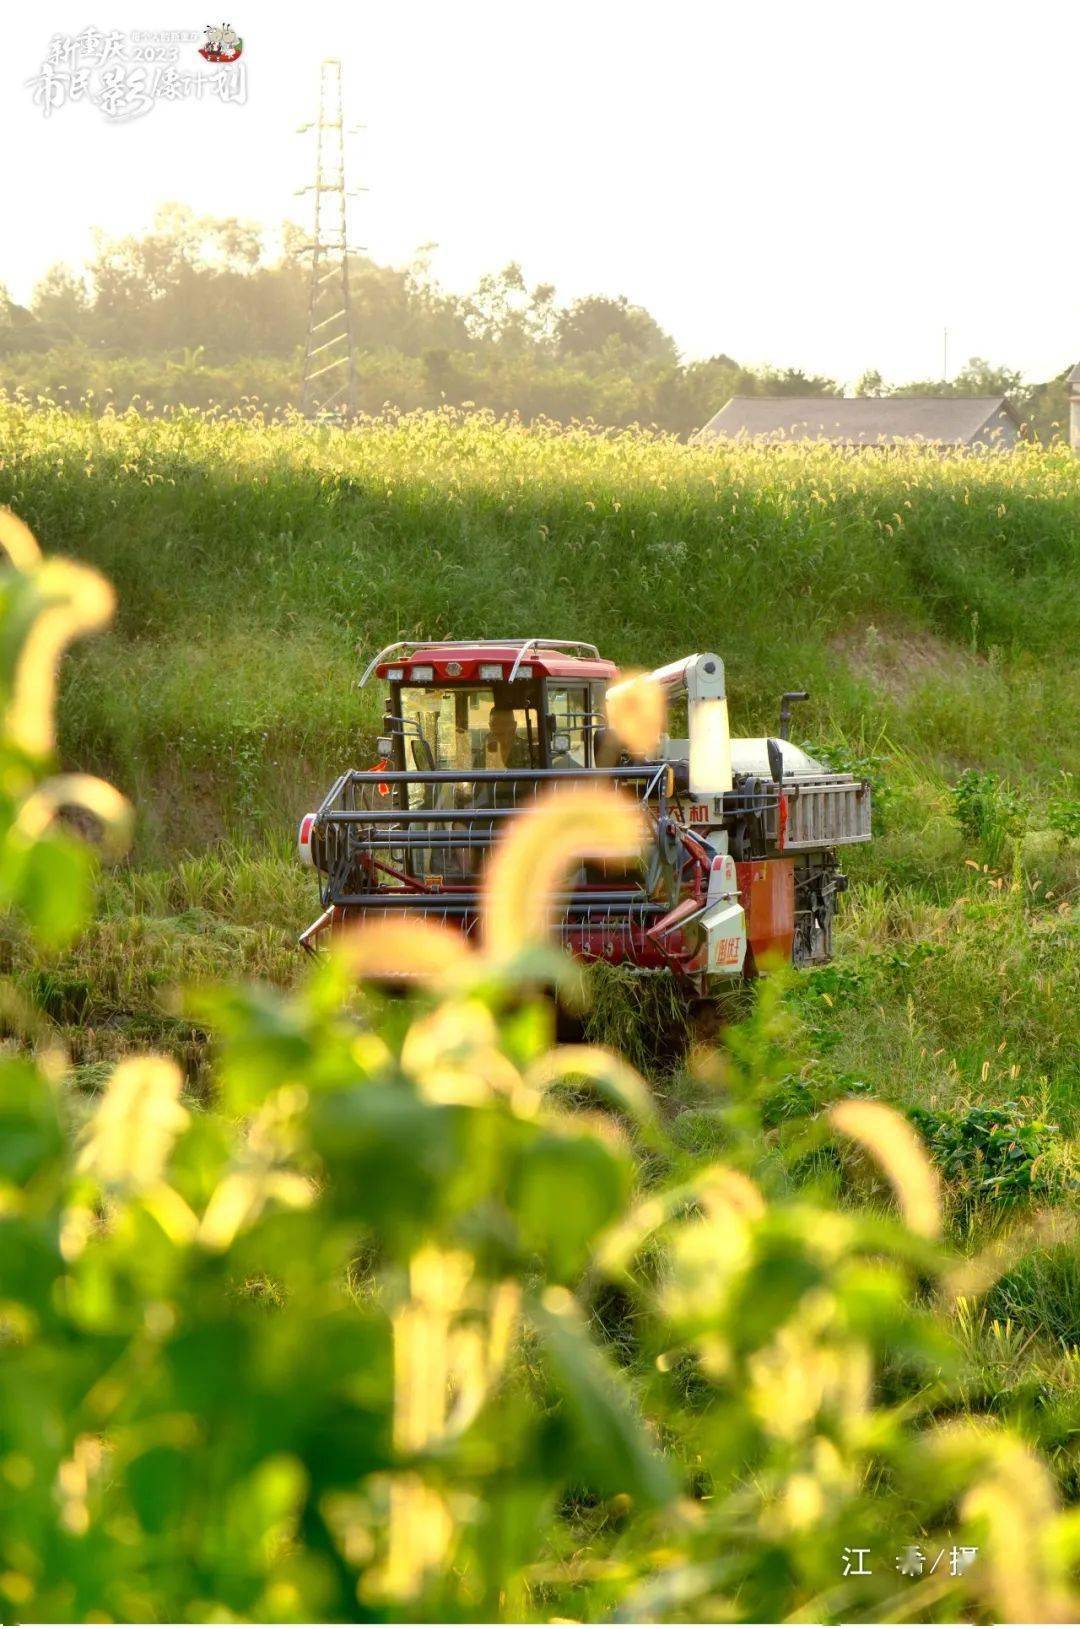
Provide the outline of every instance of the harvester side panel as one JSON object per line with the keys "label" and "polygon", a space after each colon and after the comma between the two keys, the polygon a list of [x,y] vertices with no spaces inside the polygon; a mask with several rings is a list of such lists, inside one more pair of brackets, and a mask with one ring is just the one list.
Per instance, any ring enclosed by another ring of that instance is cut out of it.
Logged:
{"label": "harvester side panel", "polygon": [[757,968],[772,958],[788,964],[792,959],[795,919],[794,861],[772,859],[747,861],[736,865],[739,892],[747,917],[747,942]]}
{"label": "harvester side panel", "polygon": [[766,834],[770,840],[786,851],[820,850],[871,841],[871,798],[868,784],[844,775],[825,775],[817,778],[801,778],[796,782],[783,781],[783,794],[786,801],[786,825],[781,835],[779,806],[770,808],[766,820]]}

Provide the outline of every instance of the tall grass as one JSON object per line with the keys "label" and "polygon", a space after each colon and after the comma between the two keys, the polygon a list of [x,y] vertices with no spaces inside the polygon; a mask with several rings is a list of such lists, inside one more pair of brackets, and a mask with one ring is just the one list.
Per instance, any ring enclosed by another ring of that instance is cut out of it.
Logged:
{"label": "tall grass", "polygon": [[[795,682],[813,690],[796,731],[877,781],[877,842],[849,859],[856,889],[841,930],[842,959],[863,969],[836,1051],[840,1065],[911,1101],[927,1101],[951,1060],[947,1098],[986,1088],[981,1065],[1005,1034],[1031,1088],[1049,1078],[1058,1112],[1071,1121],[1076,1074],[1068,1028],[1070,925],[1056,913],[1076,895],[1076,846],[1027,835],[1028,927],[971,919],[999,899],[956,823],[948,786],[972,764],[1025,784],[1035,824],[1061,769],[1080,769],[1080,463],[1066,449],[1021,447],[1008,456],[966,457],[896,449],[857,454],[816,446],[688,448],[663,435],[522,425],[448,413],[391,415],[345,431],[179,411],[157,418],[84,415],[0,400],[0,493],[50,547],[97,563],[118,587],[119,628],[69,659],[62,713],[64,755],[114,777],[140,810],[139,868],[110,883],[84,979],[100,955],[128,1019],[161,1006],[153,991],[190,968],[289,977],[291,936],[314,909],[314,892],[288,856],[294,822],[345,764],[370,762],[380,696],[354,688],[362,660],[397,635],[543,634],[592,638],[615,659],[644,664],[708,646],[725,655],[735,729],[757,733],[772,726],[778,691]],[[945,956],[868,977],[865,959],[931,944]],[[630,1019],[610,978],[595,1004],[594,1023],[618,1033]],[[155,983],[137,971],[131,944],[153,924]]]}
{"label": "tall grass", "polygon": [[808,735],[880,731],[948,775],[972,761],[1017,775],[1079,768],[1075,718],[1080,711],[1079,466],[1067,450],[1030,448],[988,459],[896,450],[857,454],[812,446],[688,448],[663,435],[523,426],[445,412],[372,419],[349,432],[175,412],[165,417],[90,416],[0,402],[0,499],[21,512],[48,546],[99,564],[119,589],[118,631],[70,664],[63,716],[66,754],[100,762],[136,795],[146,817],[142,839],[163,854],[223,831],[280,829],[346,759],[360,762],[371,749],[379,698],[352,688],[363,657],[396,636],[545,635],[591,638],[618,662],[651,663],[694,648],[719,648],[727,661],[735,728],[756,734],[773,724],[779,690],[798,684],[814,693],[799,722]]}

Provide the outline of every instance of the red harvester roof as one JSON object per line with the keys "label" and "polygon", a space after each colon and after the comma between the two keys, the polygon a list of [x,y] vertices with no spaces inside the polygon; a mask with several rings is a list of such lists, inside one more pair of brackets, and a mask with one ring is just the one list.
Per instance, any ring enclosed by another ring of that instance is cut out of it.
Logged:
{"label": "red harvester roof", "polygon": [[[419,644],[400,655],[391,655],[376,664],[375,673],[384,679],[389,668],[402,668],[407,676],[413,665],[432,666],[438,679],[449,678],[463,681],[476,677],[475,669],[480,664],[503,664],[506,679],[518,657],[522,656],[521,665],[531,668],[534,676],[582,680],[611,679],[617,672],[615,664],[605,659],[545,647],[542,642],[528,646],[522,655],[523,641],[502,641],[444,642],[427,646]],[[447,663],[459,664],[461,671],[450,676],[446,673]]]}

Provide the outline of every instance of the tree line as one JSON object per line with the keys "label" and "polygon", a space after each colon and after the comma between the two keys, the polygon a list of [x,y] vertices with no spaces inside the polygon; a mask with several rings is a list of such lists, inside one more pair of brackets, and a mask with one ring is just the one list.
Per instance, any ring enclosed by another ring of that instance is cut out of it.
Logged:
{"label": "tree line", "polygon": [[[157,408],[167,404],[233,408],[256,403],[276,412],[297,405],[308,305],[302,229],[287,222],[272,248],[262,228],[233,218],[199,217],[185,205],[169,204],[159,208],[148,233],[111,239],[98,232],[85,271],[54,264],[37,283],[28,306],[17,305],[0,284],[0,385],[11,391]],[[357,399],[362,410],[431,408],[444,404],[619,426],[638,422],[685,435],[702,424],[732,395],[825,396],[844,394],[838,381],[792,369],[744,366],[727,354],[684,363],[673,340],[648,311],[620,296],[590,295],[562,305],[552,284],[530,286],[516,262],[485,277],[465,296],[442,289],[431,272],[431,246],[424,247],[406,267],[388,267],[360,255],[350,262],[351,301],[359,350]],[[974,357],[953,379],[891,385],[871,369],[855,385],[858,395],[1006,395],[1036,433],[1049,439],[1067,419],[1066,369],[1047,383],[1026,385],[1018,372]]]}

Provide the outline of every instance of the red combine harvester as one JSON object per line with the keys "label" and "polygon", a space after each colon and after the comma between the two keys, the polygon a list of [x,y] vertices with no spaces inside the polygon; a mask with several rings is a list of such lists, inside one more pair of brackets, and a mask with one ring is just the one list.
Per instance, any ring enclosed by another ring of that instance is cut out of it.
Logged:
{"label": "red combine harvester", "polygon": [[301,858],[320,872],[323,912],[299,939],[311,951],[322,935],[386,910],[437,917],[472,935],[478,923],[484,859],[505,825],[550,785],[605,781],[641,802],[653,840],[637,872],[618,877],[586,863],[550,907],[554,934],[575,956],[673,974],[689,1000],[711,996],[775,958],[804,967],[829,960],[836,896],[846,888],[836,850],[870,839],[870,792],[866,782],[825,769],[784,738],[797,691],[784,694],[779,738],[730,738],[723,661],[711,652],[688,656],[649,675],[666,696],[669,730],[646,761],[632,759],[608,724],[608,704],[618,697],[618,670],[593,645],[569,641],[398,642],[378,653],[359,682],[377,675],[387,688],[377,767],[341,774],[316,813],[304,816],[298,833]]}

